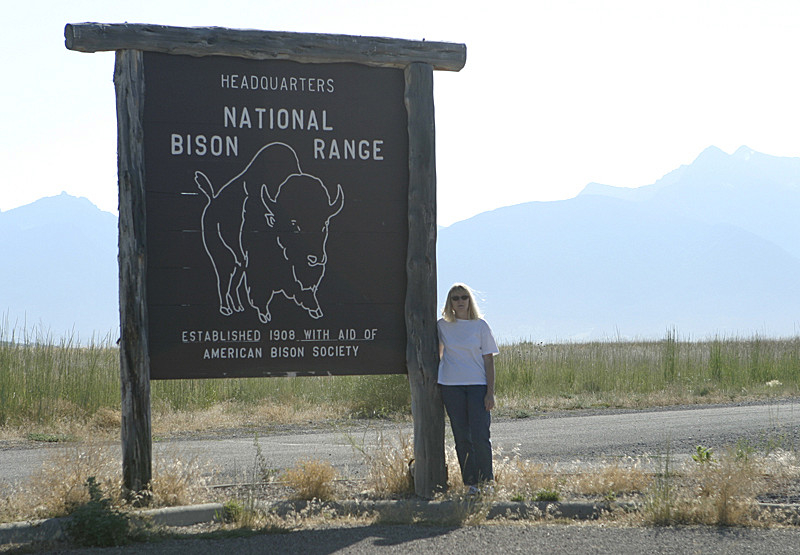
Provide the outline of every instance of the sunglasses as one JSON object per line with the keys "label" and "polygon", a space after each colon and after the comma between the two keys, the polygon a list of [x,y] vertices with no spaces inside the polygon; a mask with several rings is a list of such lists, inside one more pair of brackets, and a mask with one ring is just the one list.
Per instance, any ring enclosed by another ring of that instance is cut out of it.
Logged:
{"label": "sunglasses", "polygon": [[452,301],[464,300],[468,300],[470,296],[466,295],[454,295],[450,297]]}

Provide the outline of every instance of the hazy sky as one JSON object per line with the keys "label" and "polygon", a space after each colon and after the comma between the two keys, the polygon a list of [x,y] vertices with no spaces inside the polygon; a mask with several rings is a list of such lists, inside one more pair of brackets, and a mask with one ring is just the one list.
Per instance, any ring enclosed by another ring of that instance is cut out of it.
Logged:
{"label": "hazy sky", "polygon": [[74,22],[147,23],[380,36],[466,43],[467,63],[461,72],[435,72],[439,224],[445,225],[497,207],[529,201],[572,198],[591,180],[621,187],[650,184],[674,168],[691,162],[703,149],[713,144],[730,153],[742,145],[773,155],[800,156],[800,82],[796,61],[800,52],[800,3],[795,0],[654,1],[552,0],[471,2],[432,0],[405,0],[398,2],[339,0],[248,0],[22,1],[4,9],[5,28],[0,37],[2,52],[2,110],[0,210],[7,210],[62,191],[88,198],[104,210],[116,212],[116,129],[113,81],[114,53],[84,54],[65,50],[63,25]]}

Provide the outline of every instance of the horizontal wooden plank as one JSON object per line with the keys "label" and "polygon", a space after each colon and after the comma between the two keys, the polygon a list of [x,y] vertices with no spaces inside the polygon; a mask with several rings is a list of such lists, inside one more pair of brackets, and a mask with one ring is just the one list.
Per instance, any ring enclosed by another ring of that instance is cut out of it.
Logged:
{"label": "horizontal wooden plank", "polygon": [[217,27],[181,27],[147,24],[108,24],[87,22],[67,24],[65,28],[65,44],[68,49],[83,52],[92,52],[130,49],[197,56],[222,55],[256,59],[278,59],[309,63],[352,62],[375,66],[403,68],[414,62],[430,64],[436,70],[460,71],[466,63],[466,45],[458,43],[419,41],[392,38],[232,29]]}
{"label": "horizontal wooden plank", "polygon": [[307,340],[306,330],[324,328],[330,331],[330,339],[336,340],[341,329],[357,329],[358,338],[364,339],[364,329],[374,329],[381,340],[405,341],[404,309],[401,298],[389,298],[387,302],[379,303],[341,304],[322,297],[321,302],[325,315],[321,320],[314,320],[281,295],[274,300],[270,310],[274,312],[274,320],[267,325],[260,322],[251,307],[246,306],[244,311],[227,316],[220,315],[217,304],[211,305],[168,306],[160,305],[150,306],[150,340],[167,343],[180,342],[183,330],[235,330],[260,329],[265,342],[271,341],[270,330],[293,330],[297,341]]}
{"label": "horizontal wooden plank", "polygon": [[[320,284],[320,294],[327,295],[329,291],[336,292],[336,300],[343,302],[368,302],[379,301],[386,298],[386,288],[405,287],[407,235],[403,234],[377,233],[343,234],[332,233],[329,237],[327,247],[328,261],[326,265],[324,279]],[[150,238],[148,250],[148,291],[149,303],[173,305],[216,302],[216,274],[198,233],[166,232]],[[288,263],[279,259],[270,258],[265,260],[259,252],[255,251],[250,254],[250,263],[258,268],[265,264],[276,264],[282,271]],[[257,288],[260,282],[255,280],[259,273],[251,273],[250,285]]]}
{"label": "horizontal wooden plank", "polygon": [[[341,213],[330,220],[330,233],[407,233],[407,211],[406,198],[392,197],[394,190],[389,190],[383,198],[379,196],[384,189],[363,187],[361,191],[354,191],[353,197],[359,194],[365,196],[369,194],[370,198],[353,198],[345,192],[345,206]],[[177,194],[147,192],[147,232],[154,237],[159,233],[165,231],[200,231],[203,212],[208,202],[207,197],[200,194]],[[225,219],[225,224],[231,228],[240,228],[242,215],[233,209]],[[269,231],[262,215],[258,217],[265,232]]]}
{"label": "horizontal wooden plank", "polygon": [[396,298],[394,304],[358,305],[345,306],[324,302],[325,316],[317,320],[308,317],[288,301],[274,302],[273,321],[263,325],[249,310],[226,317],[219,314],[213,306],[151,307],[149,344],[153,377],[230,377],[284,375],[288,373],[325,375],[336,374],[404,373],[405,369],[405,342],[404,305],[401,298]]}

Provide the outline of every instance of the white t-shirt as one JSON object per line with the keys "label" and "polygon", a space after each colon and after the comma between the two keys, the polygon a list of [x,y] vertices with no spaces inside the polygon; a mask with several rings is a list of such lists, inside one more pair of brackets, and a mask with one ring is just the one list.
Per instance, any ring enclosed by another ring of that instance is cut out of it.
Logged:
{"label": "white t-shirt", "polygon": [[451,323],[441,318],[437,323],[439,342],[444,345],[444,352],[439,364],[438,383],[444,385],[483,385],[487,384],[483,357],[487,354],[498,354],[499,351],[489,326],[483,319],[471,320],[457,320]]}

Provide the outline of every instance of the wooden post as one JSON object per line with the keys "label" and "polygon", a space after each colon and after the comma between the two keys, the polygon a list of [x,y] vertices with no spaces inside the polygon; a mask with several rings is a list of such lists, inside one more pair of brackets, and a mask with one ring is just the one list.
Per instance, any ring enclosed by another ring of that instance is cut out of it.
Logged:
{"label": "wooden post", "polygon": [[144,77],[142,52],[137,50],[121,50],[116,52],[116,61],[114,78],[117,102],[118,142],[119,222],[119,282],[121,334],[120,357],[122,412],[121,436],[123,467],[123,483],[128,493],[142,505],[149,502],[152,473],[152,459],[149,368],[145,271],[146,265],[145,188],[143,138]]}
{"label": "wooden post", "polygon": [[418,496],[429,498],[446,488],[447,478],[444,451],[444,412],[438,382],[438,345],[436,325],[436,198],[435,137],[433,91],[433,67],[424,63],[410,63],[405,70],[406,89],[405,100],[408,116],[409,154],[409,191],[408,214],[409,232],[407,262],[406,324],[407,330],[407,366],[412,398],[412,413],[414,425],[415,491]]}

